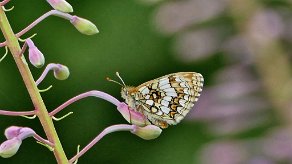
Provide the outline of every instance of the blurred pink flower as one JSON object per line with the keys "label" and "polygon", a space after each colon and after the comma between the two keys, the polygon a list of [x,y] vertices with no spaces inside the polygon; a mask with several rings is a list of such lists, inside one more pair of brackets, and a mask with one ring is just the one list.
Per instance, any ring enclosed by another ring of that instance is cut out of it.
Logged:
{"label": "blurred pink flower", "polygon": [[182,60],[186,62],[190,62],[201,59],[206,58],[209,56],[213,55],[214,53],[218,51],[218,46],[220,42],[220,39],[218,35],[219,34],[217,30],[215,29],[202,29],[204,30],[192,31],[186,32],[181,34],[175,39],[174,48],[180,60]]}
{"label": "blurred pink flower", "polygon": [[225,8],[224,0],[186,0],[182,1],[170,1],[161,5],[157,11],[155,15],[155,23],[158,29],[161,33],[168,34],[172,34],[183,30],[188,27],[215,17],[219,15]]}
{"label": "blurred pink flower", "polygon": [[238,163],[259,164],[264,164],[287,163],[292,163],[292,134],[290,130],[286,128],[280,127],[279,128],[269,129],[267,134],[261,137],[249,139],[241,140],[220,140],[214,141],[204,146],[196,155],[199,155],[200,159],[199,163],[208,164],[214,164],[212,163],[221,164],[234,164]]}
{"label": "blurred pink flower", "polygon": [[284,24],[282,19],[280,15],[276,12],[272,10],[267,9],[263,9],[258,11],[257,12],[250,21],[249,28],[249,34],[252,38],[254,40],[258,42],[256,43],[264,44],[268,41],[269,41],[280,38],[281,37],[284,31]]}
{"label": "blurred pink flower", "polygon": [[264,154],[271,157],[277,161],[288,161],[292,162],[292,134],[291,129],[286,128],[282,127],[278,127],[280,128],[271,129],[267,135],[266,138],[263,139],[263,148]]}
{"label": "blurred pink flower", "polygon": [[269,118],[266,109],[268,109],[268,105],[266,101],[261,97],[257,96],[260,92],[261,87],[259,83],[248,73],[245,67],[239,66],[234,66],[223,70],[217,74],[217,85],[204,89],[200,99],[197,103],[194,110],[193,109],[187,117],[187,120],[198,121],[205,122],[208,126],[209,131],[215,134],[220,135],[232,134],[242,132],[251,128],[255,128],[268,122]]}
{"label": "blurred pink flower", "polygon": [[231,60],[233,60],[235,62],[246,63],[244,64],[252,63],[253,61],[253,57],[252,55],[254,51],[252,46],[250,42],[245,38],[247,37],[240,34],[239,34],[230,38],[223,43],[222,50],[229,55],[232,56]]}
{"label": "blurred pink flower", "polygon": [[242,163],[246,160],[248,155],[248,151],[241,142],[237,141],[227,140],[225,141],[218,141],[212,142],[204,146],[203,148],[198,155],[200,158],[200,162],[198,163],[207,164],[237,164]]}

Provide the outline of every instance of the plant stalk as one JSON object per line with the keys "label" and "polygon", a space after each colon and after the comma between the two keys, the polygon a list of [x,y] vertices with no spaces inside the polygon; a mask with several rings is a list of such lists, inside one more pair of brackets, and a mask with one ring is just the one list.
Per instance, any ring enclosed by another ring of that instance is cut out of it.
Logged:
{"label": "plant stalk", "polygon": [[35,108],[35,113],[38,117],[42,125],[47,137],[50,142],[54,144],[54,154],[58,164],[67,164],[69,163],[60,141],[59,139],[52,120],[48,113],[48,112],[40,94],[36,84],[34,80],[30,70],[24,57],[24,55],[20,55],[21,49],[19,44],[18,39],[12,29],[4,11],[2,7],[0,7],[0,27],[3,34],[6,40],[6,44],[10,50],[11,53],[14,59],[22,77],[31,99]]}

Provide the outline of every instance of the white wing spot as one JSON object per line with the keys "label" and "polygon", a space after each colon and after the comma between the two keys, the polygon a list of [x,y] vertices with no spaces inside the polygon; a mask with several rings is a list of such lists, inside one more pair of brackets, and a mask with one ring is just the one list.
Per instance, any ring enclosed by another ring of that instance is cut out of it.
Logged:
{"label": "white wing spot", "polygon": [[190,94],[189,91],[189,89],[188,88],[184,88],[184,93],[186,94]]}
{"label": "white wing spot", "polygon": [[163,99],[162,98],[161,103],[162,105],[166,107],[169,105],[169,101],[167,101]]}
{"label": "white wing spot", "polygon": [[177,93],[175,92],[166,92],[167,97],[168,96],[177,97]]}
{"label": "white wing spot", "polygon": [[167,101],[168,101],[168,102],[172,100],[172,97],[168,96],[163,97],[163,99]]}
{"label": "white wing spot", "polygon": [[189,99],[189,95],[184,95],[184,99],[187,100]]}
{"label": "white wing spot", "polygon": [[168,107],[162,106],[160,107],[163,113],[164,112],[166,114],[167,114],[171,111],[170,110]]}
{"label": "white wing spot", "polygon": [[183,107],[177,107],[177,112],[181,114],[182,112]]}
{"label": "white wing spot", "polygon": [[161,110],[157,110],[159,111],[155,114],[160,116],[164,114],[163,113]]}
{"label": "white wing spot", "polygon": [[143,87],[143,90],[141,92],[139,88],[139,91],[144,95],[145,95],[149,93],[151,91],[147,88],[149,87]]}
{"label": "white wing spot", "polygon": [[166,92],[166,93],[171,92],[177,93],[176,92],[174,88],[169,88],[162,90]]}
{"label": "white wing spot", "polygon": [[185,82],[181,82],[180,85],[180,86],[185,88],[186,87],[185,83],[186,84]]}
{"label": "white wing spot", "polygon": [[163,79],[162,78],[159,82],[159,87],[163,86],[164,85],[169,83],[169,79],[167,78]]}
{"label": "white wing spot", "polygon": [[169,84],[168,84],[161,86],[160,89],[163,90],[169,88],[171,88],[171,85]]}
{"label": "white wing spot", "polygon": [[182,99],[179,100],[180,105],[184,107],[186,102],[186,100]]}
{"label": "white wing spot", "polygon": [[183,78],[176,77],[175,80],[175,81],[179,82],[183,82]]}
{"label": "white wing spot", "polygon": [[154,101],[153,100],[146,100],[146,104],[150,105],[151,107],[154,103]]}

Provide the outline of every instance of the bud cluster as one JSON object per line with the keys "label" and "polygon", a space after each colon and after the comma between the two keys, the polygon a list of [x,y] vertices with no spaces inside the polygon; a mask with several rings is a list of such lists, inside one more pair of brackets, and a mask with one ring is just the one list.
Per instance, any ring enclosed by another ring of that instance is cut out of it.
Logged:
{"label": "bud cluster", "polygon": [[8,127],[5,131],[5,135],[7,139],[7,140],[3,142],[0,146],[0,156],[4,158],[8,158],[11,157],[16,154],[23,140],[29,137],[31,137],[35,135],[35,132],[31,129],[26,127],[10,126],[12,127]]}

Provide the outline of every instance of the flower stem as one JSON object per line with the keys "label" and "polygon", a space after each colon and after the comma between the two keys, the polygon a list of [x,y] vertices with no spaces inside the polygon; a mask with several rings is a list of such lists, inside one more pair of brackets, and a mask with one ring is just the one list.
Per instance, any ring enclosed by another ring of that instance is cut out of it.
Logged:
{"label": "flower stem", "polygon": [[9,2],[11,0],[4,0],[0,2],[0,6],[3,6]]}
{"label": "flower stem", "polygon": [[[16,34],[15,34],[18,38],[20,37],[30,30],[34,27],[39,23],[48,17],[52,15],[56,16],[69,20],[73,19],[73,16],[69,14],[65,13],[55,10],[52,10],[44,14],[29,25],[25,28]],[[0,42],[0,47],[6,46],[7,44],[6,42],[2,42],[1,44]]]}
{"label": "flower stem", "polygon": [[21,49],[17,38],[12,29],[4,11],[2,7],[0,7],[0,27],[5,38],[6,39],[6,43],[11,52],[22,77],[26,87],[28,91],[32,101],[35,109],[36,109],[36,113],[35,113],[38,117],[43,127],[47,137],[49,141],[55,145],[54,147],[54,151],[53,151],[58,164],[68,164],[68,160],[64,151],[61,144],[51,118],[49,115],[45,105],[39,92],[30,70],[25,59],[23,55],[19,56]]}
{"label": "flower stem", "polygon": [[14,111],[0,110],[0,115],[13,116],[24,116],[35,115],[35,111],[20,111],[18,112]]}
{"label": "flower stem", "polygon": [[119,131],[131,131],[135,129],[135,125],[120,124],[118,125],[114,125],[110,126],[105,129],[96,137],[85,147],[78,153],[72,158],[68,161],[71,163],[73,163],[75,161],[84,154],[91,148],[101,139],[106,135],[110,133],[116,132]]}
{"label": "flower stem", "polygon": [[65,19],[70,20],[72,19],[72,15],[65,13],[55,10],[52,10],[44,14],[33,22],[28,26],[16,34],[17,37],[20,37],[21,36],[37,25],[39,23],[48,17],[52,15],[54,15]]}
{"label": "flower stem", "polygon": [[117,99],[110,95],[104,92],[93,90],[91,91],[89,91],[76,96],[70,99],[61,105],[51,112],[50,111],[50,116],[53,116],[59,112],[66,107],[75,102],[81,99],[91,96],[101,98],[110,102],[117,106],[121,103],[117,100]]}

